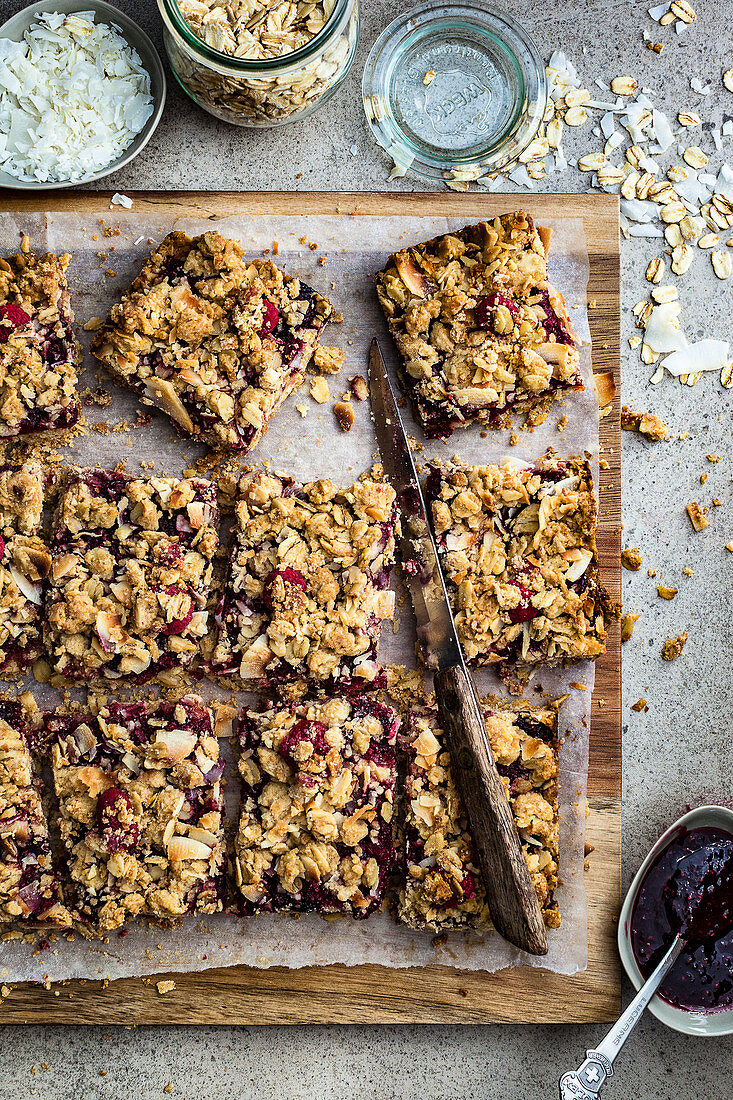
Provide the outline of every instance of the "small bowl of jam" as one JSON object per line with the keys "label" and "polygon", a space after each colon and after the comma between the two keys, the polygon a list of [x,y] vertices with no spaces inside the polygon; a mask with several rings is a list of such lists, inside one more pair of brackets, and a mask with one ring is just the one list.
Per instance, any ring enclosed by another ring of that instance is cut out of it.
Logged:
{"label": "small bowl of jam", "polygon": [[634,878],[623,905],[619,919],[618,940],[621,959],[631,981],[638,990],[660,962],[679,930],[687,939],[681,953],[648,1008],[664,1024],[687,1034],[718,1036],[733,1034],[733,810],[718,806],[702,806],[683,815],[657,841]]}

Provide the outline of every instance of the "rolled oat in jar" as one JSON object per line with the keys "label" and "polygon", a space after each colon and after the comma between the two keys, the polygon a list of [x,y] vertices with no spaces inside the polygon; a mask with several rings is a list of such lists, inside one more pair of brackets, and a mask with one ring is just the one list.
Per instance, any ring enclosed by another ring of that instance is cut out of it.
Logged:
{"label": "rolled oat in jar", "polygon": [[226,122],[253,127],[274,126],[306,117],[332,95],[348,73],[355,54],[359,25],[357,0],[181,0],[157,0],[164,23],[164,40],[170,64],[179,83],[197,104]]}

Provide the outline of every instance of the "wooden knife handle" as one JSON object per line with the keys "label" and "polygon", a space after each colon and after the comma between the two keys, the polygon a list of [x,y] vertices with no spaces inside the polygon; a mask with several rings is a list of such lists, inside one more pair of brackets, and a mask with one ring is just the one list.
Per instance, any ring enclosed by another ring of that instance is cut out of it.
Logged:
{"label": "wooden knife handle", "polygon": [[548,951],[547,936],[537,896],[532,883],[504,786],[489,752],[484,722],[468,675],[462,667],[456,666],[434,673],[434,688],[442,725],[451,755],[453,776],[469,820],[483,878],[493,924],[502,937],[532,955],[545,955]]}

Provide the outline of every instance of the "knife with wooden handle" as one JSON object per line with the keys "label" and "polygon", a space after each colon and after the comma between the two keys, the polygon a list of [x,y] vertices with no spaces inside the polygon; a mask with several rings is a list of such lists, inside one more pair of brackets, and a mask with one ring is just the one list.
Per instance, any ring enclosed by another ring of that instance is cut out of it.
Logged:
{"label": "knife with wooden handle", "polygon": [[507,796],[493,759],[477,694],[461,652],[433,537],[407,438],[377,340],[372,341],[369,367],[371,408],[384,471],[396,493],[403,529],[398,541],[404,578],[410,591],[417,624],[418,639],[426,666],[433,671],[435,695],[452,762],[452,773],[470,823],[493,924],[502,937],[532,955],[546,955],[548,948],[547,936],[537,896],[533,886]]}

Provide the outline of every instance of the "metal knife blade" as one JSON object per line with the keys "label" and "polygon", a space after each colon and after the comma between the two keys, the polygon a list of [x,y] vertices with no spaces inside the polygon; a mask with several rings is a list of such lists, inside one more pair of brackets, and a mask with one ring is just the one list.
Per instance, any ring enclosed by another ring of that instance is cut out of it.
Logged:
{"label": "metal knife blade", "polygon": [[402,534],[397,538],[404,578],[409,588],[417,624],[417,633],[426,666],[434,670],[464,663],[433,538],[422,493],[412,455],[394,393],[376,338],[370,349],[369,376],[371,404],[377,438],[385,474],[396,493],[401,516]]}
{"label": "metal knife blade", "polygon": [[486,731],[481,703],[463,658],[411,451],[377,340],[372,341],[369,367],[371,407],[385,474],[396,493],[401,515],[402,532],[398,543],[404,576],[409,588],[417,623],[418,637],[426,665],[433,670],[435,696],[452,761],[452,773],[469,818],[494,926],[503,937],[522,949],[538,956],[549,951],[543,919],[502,780],[497,772]]}

